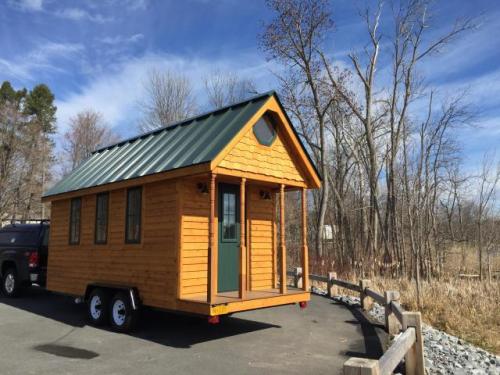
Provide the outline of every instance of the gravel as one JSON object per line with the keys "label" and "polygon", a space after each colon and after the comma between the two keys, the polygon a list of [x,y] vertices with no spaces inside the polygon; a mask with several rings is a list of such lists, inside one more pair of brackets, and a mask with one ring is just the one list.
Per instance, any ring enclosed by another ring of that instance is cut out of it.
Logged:
{"label": "gravel", "polygon": [[[436,329],[429,325],[423,324],[425,363],[427,373],[433,375],[500,375],[500,356],[497,356],[456,337]],[[375,320],[383,323],[385,319],[384,307],[374,302],[372,309],[368,312]],[[344,296],[336,296],[333,299],[349,306],[360,306],[360,301],[358,297]],[[313,287],[313,292],[322,295],[326,295],[326,291]]]}

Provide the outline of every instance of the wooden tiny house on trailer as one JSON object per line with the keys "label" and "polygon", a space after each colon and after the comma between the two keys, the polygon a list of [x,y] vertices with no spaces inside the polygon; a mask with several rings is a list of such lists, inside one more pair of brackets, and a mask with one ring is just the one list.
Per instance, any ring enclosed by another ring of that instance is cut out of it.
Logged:
{"label": "wooden tiny house on trailer", "polygon": [[[135,306],[139,299],[142,304],[165,309],[215,316],[246,310],[309,301],[308,285],[305,281],[302,289],[289,289],[286,285],[286,256],[284,222],[284,192],[291,190],[302,190],[302,267],[307,281],[308,259],[306,224],[307,189],[318,188],[322,182],[274,91],[95,151],[85,162],[46,193],[43,202],[51,202],[51,224],[47,287],[51,290],[90,299],[89,313],[98,324],[111,296],[105,293],[96,297],[91,291],[98,286],[102,290],[114,287],[131,292],[132,301],[121,300],[124,307]],[[113,323],[113,300],[109,309]],[[279,206],[279,218],[275,213]]]}

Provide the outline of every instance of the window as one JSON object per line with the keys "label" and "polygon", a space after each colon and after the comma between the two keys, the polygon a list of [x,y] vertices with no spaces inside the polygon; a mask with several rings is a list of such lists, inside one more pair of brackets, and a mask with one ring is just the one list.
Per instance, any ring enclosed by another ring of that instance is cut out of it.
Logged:
{"label": "window", "polygon": [[140,243],[141,235],[141,207],[142,187],[135,187],[127,190],[127,197],[126,220],[126,243]]}
{"label": "window", "polygon": [[70,233],[69,244],[79,244],[80,240],[80,230],[81,208],[81,198],[74,198],[71,200],[70,215]]}
{"label": "window", "polygon": [[262,145],[269,146],[272,144],[276,136],[275,128],[273,124],[270,119],[266,116],[262,116],[253,127],[253,132],[257,139]]}
{"label": "window", "polygon": [[36,246],[38,242],[39,231],[32,231],[34,230],[27,231],[21,230],[17,231],[11,230],[13,231],[0,231],[0,246]]}
{"label": "window", "polygon": [[42,239],[42,246],[44,247],[48,247],[49,242],[49,238],[50,230],[48,226],[45,226],[43,230]]}
{"label": "window", "polygon": [[108,205],[109,197],[108,193],[101,193],[96,196],[96,210],[95,233],[95,244],[106,244],[107,240],[108,220]]}
{"label": "window", "polygon": [[223,213],[222,232],[223,240],[236,240],[236,195],[233,193],[223,193]]}

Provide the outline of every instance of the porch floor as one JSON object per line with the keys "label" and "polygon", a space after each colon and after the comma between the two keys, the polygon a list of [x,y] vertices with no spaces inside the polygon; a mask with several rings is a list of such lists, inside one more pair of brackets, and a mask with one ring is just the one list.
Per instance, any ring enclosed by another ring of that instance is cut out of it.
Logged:
{"label": "porch floor", "polygon": [[[251,300],[276,297],[283,296],[280,292],[279,288],[273,288],[271,289],[260,290],[254,291],[247,291],[246,295],[244,300]],[[212,302],[212,305],[229,303],[233,302],[240,301],[238,295],[238,291],[231,291],[229,292],[221,292],[217,294],[215,301]],[[184,300],[205,303],[207,302],[206,294],[201,294],[181,298]],[[301,294],[305,293],[303,289],[292,288],[288,287],[285,295]]]}

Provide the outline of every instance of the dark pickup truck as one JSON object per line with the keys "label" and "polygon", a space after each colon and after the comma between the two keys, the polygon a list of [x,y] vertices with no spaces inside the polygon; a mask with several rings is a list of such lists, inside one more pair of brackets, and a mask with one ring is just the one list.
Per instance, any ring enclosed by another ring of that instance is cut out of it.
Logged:
{"label": "dark pickup truck", "polygon": [[22,288],[34,284],[45,286],[48,254],[49,222],[45,221],[34,224],[10,224],[0,229],[0,266],[1,290],[5,296],[12,297],[16,296]]}

